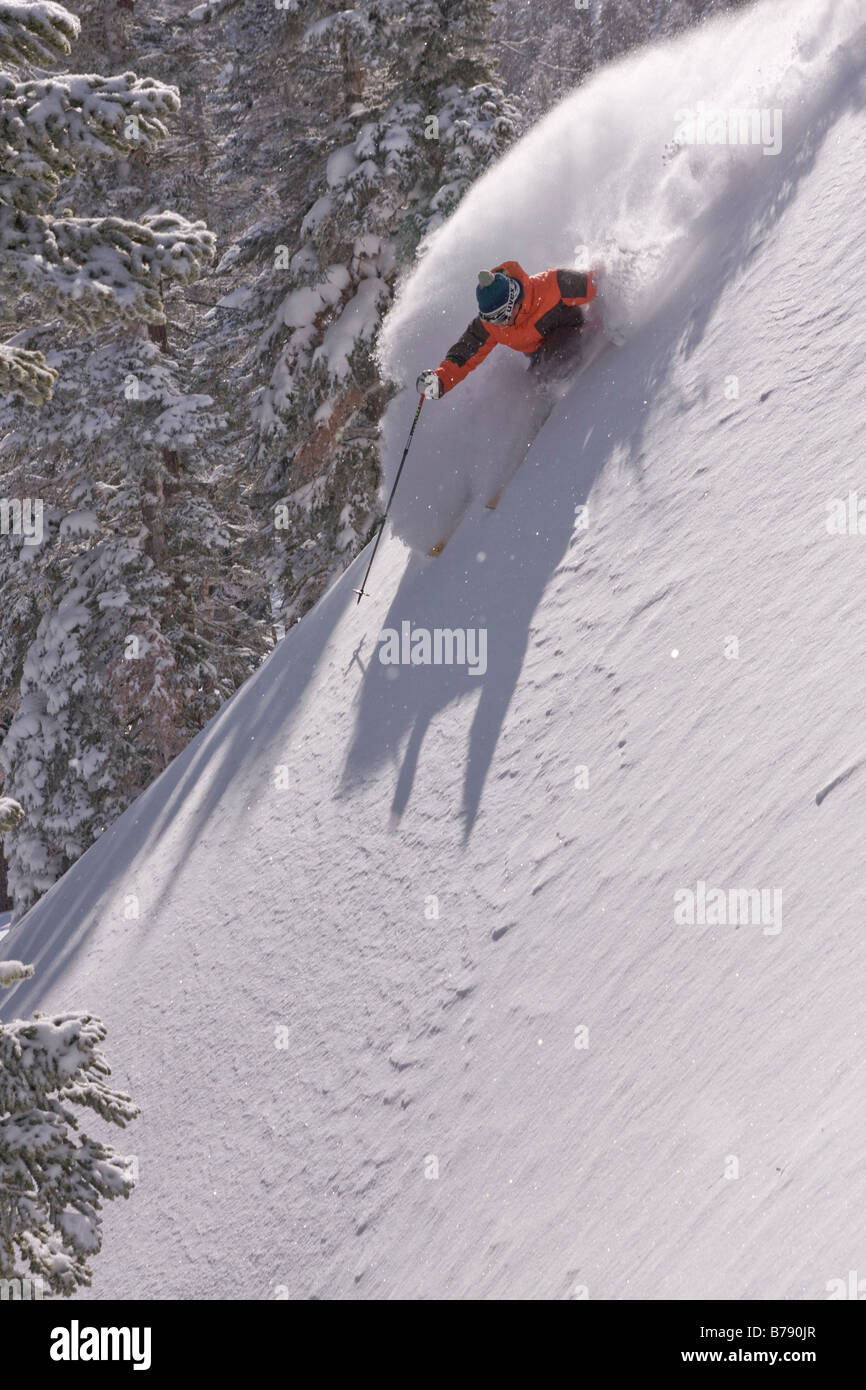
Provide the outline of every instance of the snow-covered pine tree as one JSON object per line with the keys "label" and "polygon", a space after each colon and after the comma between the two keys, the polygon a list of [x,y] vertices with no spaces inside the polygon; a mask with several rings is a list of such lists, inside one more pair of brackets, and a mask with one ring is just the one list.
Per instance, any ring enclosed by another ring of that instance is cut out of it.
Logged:
{"label": "snow-covered pine tree", "polygon": [[591,8],[592,27],[591,40],[593,65],[598,66],[612,60],[645,42],[651,37],[654,17],[654,0],[617,0],[613,4],[602,1]]}
{"label": "snow-covered pine tree", "polygon": [[[99,1047],[107,1035],[103,1022],[89,1015],[75,1012],[0,1023],[0,1280],[41,1278],[49,1292],[68,1297],[92,1282],[91,1262],[102,1246],[101,1217],[103,1202],[130,1195],[134,1185],[133,1162],[107,1145],[80,1132],[74,1107],[80,1106],[123,1129],[140,1111],[128,1096],[111,1088],[106,1081],[111,1071]],[[34,967],[10,960],[0,962],[0,989],[32,976]]]}
{"label": "snow-covered pine tree", "polygon": [[499,0],[497,6],[498,24],[494,41],[504,81],[509,89],[520,90],[527,115],[535,117],[548,110],[565,91],[578,84],[592,67],[592,15],[588,2],[582,6],[574,0],[545,0],[540,4],[531,4],[524,0]]}
{"label": "snow-covered pine tree", "polygon": [[18,802],[11,798],[0,796],[0,913],[4,913],[10,910],[12,905],[8,892],[8,869],[3,847],[3,836],[15,827],[23,818],[23,809]]}
{"label": "snow-covered pine tree", "polygon": [[748,4],[751,0],[498,0],[496,39],[502,74],[508,88],[521,91],[527,112],[533,119],[543,114],[595,68],[617,58],[639,44],[676,33],[720,11]]}
{"label": "snow-covered pine tree", "polygon": [[[95,214],[108,180],[81,177],[119,158],[126,182],[120,199],[158,206],[156,178],[143,159],[166,132],[160,117],[178,109],[175,88],[127,73],[120,78],[66,76],[6,82],[3,113],[11,157],[0,176],[0,272],[28,288],[18,314],[30,318],[44,295],[63,319],[20,331],[5,347],[18,390],[0,407],[0,499],[40,499],[45,521],[38,543],[20,533],[0,536],[0,734],[0,785],[21,799],[28,817],[5,838],[16,919],[68,867],[188,741],[257,663],[266,646],[254,611],[261,580],[238,557],[249,530],[242,505],[233,499],[230,514],[220,484],[227,458],[220,447],[223,418],[208,395],[187,389],[185,368],[169,355],[163,296],[199,272],[215,240],[204,224],[168,212],[143,218],[52,215],[41,210],[57,190]],[[55,5],[0,5],[4,58],[21,64],[31,28],[71,40],[79,22]],[[59,371],[54,400],[35,413],[25,402],[47,393]],[[28,227],[27,253],[2,229]],[[87,328],[90,339],[64,329],[66,320]],[[44,60],[64,49],[46,42]],[[22,221],[15,201],[35,211]]]}
{"label": "snow-covered pine tree", "polygon": [[[456,205],[468,186],[506,147],[520,129],[519,111],[504,97],[483,57],[484,32],[490,16],[489,0],[374,0],[364,0],[349,9],[315,0],[297,0],[282,20],[297,47],[296,84],[283,100],[282,147],[275,157],[285,171],[281,211],[228,249],[215,273],[234,277],[232,291],[220,303],[252,326],[252,348],[238,369],[242,379],[255,384],[250,404],[257,429],[248,469],[260,480],[263,517],[274,550],[269,575],[287,624],[302,613],[366,540],[376,516],[379,475],[377,432],[388,391],[375,362],[375,338],[399,271],[422,240]],[[262,74],[271,70],[264,60],[250,72],[242,61],[229,84],[235,110],[255,80],[255,105],[271,101]],[[257,276],[238,286],[237,281],[253,254],[261,267]],[[228,139],[226,159],[237,164],[242,132]],[[258,123],[255,131],[268,140],[267,128]],[[264,248],[270,249],[270,264],[262,265]],[[285,149],[286,129],[295,140]]]}
{"label": "snow-covered pine tree", "polygon": [[23,819],[24,813],[20,803],[9,797],[3,796],[0,799],[0,835],[7,833]]}
{"label": "snow-covered pine tree", "polygon": [[[50,208],[59,186],[83,162],[108,159],[150,147],[166,132],[162,119],[178,109],[177,91],[155,80],[128,73],[115,77],[43,72],[68,54],[79,29],[78,19],[52,0],[16,4],[0,0],[0,129],[4,151],[0,183],[0,280],[8,294],[22,289],[88,330],[107,320],[162,322],[161,283],[195,277],[212,251],[212,238],[202,223],[191,223],[175,213],[150,214],[137,223],[116,217],[78,218],[69,208],[55,214]],[[51,378],[37,357],[19,345],[0,344],[0,393],[15,392],[37,403],[50,394]]]}
{"label": "snow-covered pine tree", "polygon": [[233,527],[219,517],[208,494],[219,460],[217,444],[223,420],[210,398],[182,391],[171,362],[150,339],[104,336],[46,353],[59,378],[53,399],[36,414],[23,404],[0,405],[0,489],[27,488],[44,501],[41,544],[10,535],[0,547],[0,606],[8,617],[0,634],[0,668],[13,682],[17,702],[0,753],[5,786],[24,806],[27,820],[8,835],[9,879],[17,919],[164,768],[243,680],[265,651],[260,628],[242,606],[255,581],[239,564]]}

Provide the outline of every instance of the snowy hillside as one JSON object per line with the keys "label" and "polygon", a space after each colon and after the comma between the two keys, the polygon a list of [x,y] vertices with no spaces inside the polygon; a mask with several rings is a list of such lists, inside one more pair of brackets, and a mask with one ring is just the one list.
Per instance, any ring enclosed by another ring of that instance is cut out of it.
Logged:
{"label": "snowy hillside", "polygon": [[[592,366],[549,419],[494,515],[476,502],[440,561],[420,554],[456,506],[464,478],[477,498],[497,470],[521,364],[500,348],[471,380],[423,412],[394,517],[361,607],[353,595],[367,562],[362,555],[222,712],[2,944],[38,971],[3,999],[4,1018],[39,1008],[91,1008],[107,1021],[115,1079],[143,1108],[124,1145],[140,1161],[137,1191],[108,1211],[92,1292],[98,1297],[317,1298],[816,1298],[864,1261],[866,1066],[860,1052],[866,959],[861,882],[865,538],[839,530],[866,491],[863,465],[866,238],[866,25],[860,0],[774,0],[607,70],[568,100],[486,177],[438,236],[393,310],[386,360],[407,379],[438,360],[469,318],[474,271],[507,255],[535,271],[591,247],[608,265],[607,311],[627,340]],[[782,148],[672,145],[681,111],[700,104],[781,111]],[[383,664],[379,637],[404,627],[485,634],[474,673],[465,666]],[[386,426],[391,477],[414,406],[410,390],[391,405]]]}

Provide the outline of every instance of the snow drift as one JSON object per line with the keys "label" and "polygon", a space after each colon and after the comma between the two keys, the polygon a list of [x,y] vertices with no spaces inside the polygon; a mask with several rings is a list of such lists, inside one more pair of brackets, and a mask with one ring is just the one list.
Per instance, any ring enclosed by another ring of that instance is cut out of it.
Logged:
{"label": "snow drift", "polygon": [[[866,549],[859,528],[866,345],[863,32],[860,6],[772,2],[670,46],[655,47],[611,71],[560,110],[489,178],[437,240],[388,324],[391,361],[425,365],[464,323],[474,269],[506,251],[538,265],[569,257],[577,240],[640,251],[636,284],[617,278],[631,335],[553,413],[494,515],[470,515],[438,562],[385,538],[368,599],[354,604],[364,555],[185,752],[7,938],[3,948],[38,971],[3,999],[4,1014],[85,1006],[105,1017],[116,1080],[143,1108],[127,1139],[141,1176],[131,1201],[108,1213],[94,1294],[157,1297],[817,1298],[863,1264],[864,1168],[862,831]],[[463,393],[430,408],[397,526],[413,540],[412,488],[439,522],[447,511],[448,469],[490,461],[496,411],[508,418],[511,366],[498,353]],[[695,147],[665,163],[666,103],[745,101],[753,92],[785,113],[781,153]],[[486,633],[486,669],[381,663],[380,637],[405,625]],[[409,402],[396,401],[388,429],[402,433]]]}

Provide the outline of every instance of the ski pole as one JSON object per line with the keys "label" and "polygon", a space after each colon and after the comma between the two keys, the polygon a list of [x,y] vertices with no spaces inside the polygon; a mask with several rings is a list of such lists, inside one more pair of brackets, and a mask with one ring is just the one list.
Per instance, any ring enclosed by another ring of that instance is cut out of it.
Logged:
{"label": "ski pole", "polygon": [[365,596],[365,586],[370,574],[381,537],[386,523],[390,508],[411,444],[425,398],[422,394],[419,401],[397,473],[387,503],[384,515],[373,548],[369,563],[360,589],[353,590],[358,596],[357,601],[359,605],[361,597]]}

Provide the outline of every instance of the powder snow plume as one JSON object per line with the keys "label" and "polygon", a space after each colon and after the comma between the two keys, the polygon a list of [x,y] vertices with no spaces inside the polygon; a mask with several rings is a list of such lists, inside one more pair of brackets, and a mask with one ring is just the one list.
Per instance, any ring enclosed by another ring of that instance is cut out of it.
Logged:
{"label": "powder snow plume", "polygon": [[[653,45],[594,75],[533,129],[473,188],[450,220],[433,236],[420,264],[403,285],[383,328],[380,351],[383,370],[406,387],[391,404],[384,423],[385,483],[391,488],[415,401],[414,380],[420,369],[437,365],[473,315],[476,271],[511,257],[532,272],[551,266],[603,266],[603,320],[622,342],[679,297],[687,326],[690,289],[705,276],[752,210],[782,189],[787,171],[813,145],[835,91],[862,65],[866,34],[862,0],[766,0],[750,10],[723,17],[670,42]],[[499,348],[480,368],[440,402],[427,404],[392,511],[393,531],[412,547],[427,549],[470,498],[484,498],[509,470],[512,453],[525,447],[533,396],[521,355]],[[685,112],[716,111],[761,111],[771,154],[760,144],[684,143]],[[616,374],[616,354],[606,354],[574,388],[577,395]]]}

